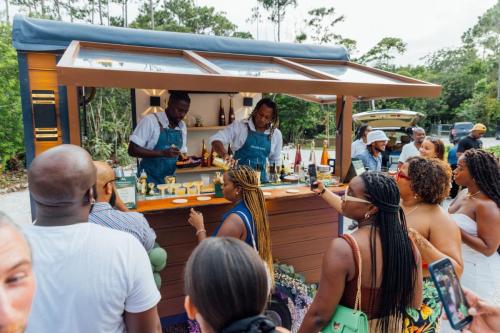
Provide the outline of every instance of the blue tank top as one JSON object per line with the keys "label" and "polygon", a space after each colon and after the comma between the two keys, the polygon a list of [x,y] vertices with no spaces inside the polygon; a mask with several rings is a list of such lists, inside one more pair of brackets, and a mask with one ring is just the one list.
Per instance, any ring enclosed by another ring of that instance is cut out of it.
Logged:
{"label": "blue tank top", "polygon": [[212,235],[216,237],[220,229],[227,218],[231,214],[237,214],[242,220],[245,226],[246,230],[246,237],[244,241],[249,245],[253,247],[258,251],[258,242],[256,232],[256,227],[252,216],[246,205],[242,199],[233,208],[223,215],[222,221],[217,227]]}

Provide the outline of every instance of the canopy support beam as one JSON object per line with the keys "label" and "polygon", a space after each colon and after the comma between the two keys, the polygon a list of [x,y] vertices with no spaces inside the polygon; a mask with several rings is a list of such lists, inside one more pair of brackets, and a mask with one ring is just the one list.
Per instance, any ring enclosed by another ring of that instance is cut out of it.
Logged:
{"label": "canopy support beam", "polygon": [[69,132],[70,143],[76,145],[81,146],[80,118],[79,111],[79,107],[77,91],[77,87],[69,85],[67,88],[68,113],[69,123],[69,128],[70,134]]}
{"label": "canopy support beam", "polygon": [[336,154],[335,175],[339,177],[342,181],[346,178],[351,162],[351,153],[352,131],[352,116],[353,96],[341,96],[337,96],[336,109]]}

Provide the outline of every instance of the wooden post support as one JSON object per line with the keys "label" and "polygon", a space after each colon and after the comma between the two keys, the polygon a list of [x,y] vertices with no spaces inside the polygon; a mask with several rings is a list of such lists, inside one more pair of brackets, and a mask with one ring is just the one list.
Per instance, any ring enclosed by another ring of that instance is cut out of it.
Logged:
{"label": "wooden post support", "polygon": [[350,96],[337,96],[336,109],[336,162],[335,175],[339,177],[343,181],[347,175],[351,161],[352,126],[352,108],[353,98]]}
{"label": "wooden post support", "polygon": [[77,92],[77,86],[67,86],[68,115],[69,121],[69,131],[70,143],[76,145],[81,146],[80,120],[79,107]]}

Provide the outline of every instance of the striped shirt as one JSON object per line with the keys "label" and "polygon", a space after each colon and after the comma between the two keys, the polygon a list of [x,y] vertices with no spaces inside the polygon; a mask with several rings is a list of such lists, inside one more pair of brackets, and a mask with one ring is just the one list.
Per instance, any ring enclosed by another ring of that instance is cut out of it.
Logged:
{"label": "striped shirt", "polygon": [[89,222],[114,229],[129,233],[135,236],[145,248],[148,252],[154,245],[156,235],[153,229],[151,229],[146,219],[142,214],[135,212],[123,212],[112,208],[110,204],[106,202],[96,202],[93,206],[89,218]]}

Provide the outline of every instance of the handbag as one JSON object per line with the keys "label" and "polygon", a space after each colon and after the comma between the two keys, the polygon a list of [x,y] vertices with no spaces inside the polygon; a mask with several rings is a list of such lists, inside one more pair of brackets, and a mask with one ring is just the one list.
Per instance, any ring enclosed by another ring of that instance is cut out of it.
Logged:
{"label": "handbag", "polygon": [[329,322],[321,331],[323,333],[369,333],[369,328],[368,317],[361,309],[361,273],[362,265],[360,251],[358,246],[354,238],[348,234],[344,234],[342,237],[346,238],[355,248],[354,254],[358,260],[358,269],[357,290],[354,309],[349,308],[341,305],[337,305],[335,312]]}

